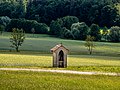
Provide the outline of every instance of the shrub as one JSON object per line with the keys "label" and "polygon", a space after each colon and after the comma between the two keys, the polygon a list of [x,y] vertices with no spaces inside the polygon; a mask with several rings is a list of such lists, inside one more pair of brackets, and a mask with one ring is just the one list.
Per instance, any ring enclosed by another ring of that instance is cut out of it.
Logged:
{"label": "shrub", "polygon": [[0,16],[0,24],[6,26],[10,23],[11,19],[10,18],[6,16],[2,16],[1,18]]}
{"label": "shrub", "polygon": [[85,40],[86,36],[87,36],[89,31],[89,27],[83,22],[79,23],[80,22],[72,24],[71,29],[72,35],[73,33],[74,39],[76,39]]}
{"label": "shrub", "polygon": [[68,29],[65,27],[63,27],[62,31],[60,33],[61,37],[60,35],[61,38],[73,39],[72,32]]}
{"label": "shrub", "polygon": [[12,19],[11,21],[7,26],[6,30],[10,32],[12,31],[12,28],[17,28],[21,29],[21,28],[27,33],[32,33],[31,30],[33,28],[36,30],[35,33],[40,34],[46,34],[48,31],[48,26],[46,24],[42,23],[38,23],[37,21],[33,20],[17,19]]}
{"label": "shrub", "polygon": [[[71,25],[74,23],[80,22],[79,21],[79,19],[77,17],[73,16],[65,16],[65,17],[55,20],[56,21],[53,20],[50,25],[50,34],[52,35],[56,35],[62,37],[60,36],[64,37],[61,35],[62,30],[65,30],[63,29],[65,26],[66,29],[70,30]],[[67,32],[68,35],[68,33],[71,34],[69,33],[70,31]],[[66,31],[65,32],[66,34]],[[62,34],[63,34],[63,33],[62,32]],[[71,36],[72,35],[70,35],[70,36]]]}
{"label": "shrub", "polygon": [[62,29],[62,25],[63,23],[61,19],[57,19],[56,21],[53,20],[50,25],[50,30],[49,34],[54,35],[60,36],[60,33]]}
{"label": "shrub", "polygon": [[120,27],[116,26],[114,26],[110,28],[109,40],[113,42],[120,42]]}
{"label": "shrub", "polygon": [[77,17],[73,16],[67,16],[62,18],[63,24],[63,26],[67,28],[67,29],[71,29],[70,28],[73,23],[75,23],[79,22],[79,19]]}

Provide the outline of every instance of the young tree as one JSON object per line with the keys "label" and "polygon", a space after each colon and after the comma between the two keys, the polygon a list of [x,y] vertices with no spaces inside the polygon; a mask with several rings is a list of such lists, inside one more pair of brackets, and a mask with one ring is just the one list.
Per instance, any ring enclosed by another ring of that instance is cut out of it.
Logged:
{"label": "young tree", "polygon": [[33,35],[34,38],[35,29],[33,28],[32,27],[31,31]]}
{"label": "young tree", "polygon": [[95,46],[93,40],[94,42],[94,37],[89,35],[88,35],[86,39],[85,46],[85,48],[86,46],[88,50],[91,56],[93,49]]}
{"label": "young tree", "polygon": [[1,36],[3,32],[5,27],[2,25],[0,25],[0,28]]}
{"label": "young tree", "polygon": [[24,42],[25,36],[25,32],[21,29],[14,28],[12,34],[11,32],[10,42],[12,43],[11,47],[16,49],[17,52],[19,52],[19,48],[22,44]]}

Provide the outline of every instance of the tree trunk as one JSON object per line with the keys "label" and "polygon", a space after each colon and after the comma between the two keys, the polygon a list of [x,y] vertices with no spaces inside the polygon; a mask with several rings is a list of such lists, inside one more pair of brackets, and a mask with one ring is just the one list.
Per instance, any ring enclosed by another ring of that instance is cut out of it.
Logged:
{"label": "tree trunk", "polygon": [[92,51],[90,51],[90,56],[92,53]]}
{"label": "tree trunk", "polygon": [[19,52],[18,47],[16,47],[16,51]]}
{"label": "tree trunk", "polygon": [[2,36],[2,32],[1,30],[1,34]]}
{"label": "tree trunk", "polygon": [[90,47],[90,56],[92,53],[92,47]]}

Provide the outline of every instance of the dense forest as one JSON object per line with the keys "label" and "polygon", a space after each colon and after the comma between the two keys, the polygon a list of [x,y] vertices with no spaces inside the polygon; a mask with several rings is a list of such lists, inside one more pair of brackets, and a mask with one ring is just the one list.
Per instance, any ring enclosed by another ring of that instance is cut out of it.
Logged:
{"label": "dense forest", "polygon": [[120,40],[120,1],[118,0],[16,0],[1,0],[0,5],[0,24],[4,26],[5,27],[5,31],[11,31],[13,27],[14,28],[23,28],[24,31],[28,33],[32,33],[33,28],[35,31],[35,33],[55,35],[57,37],[72,39],[85,40],[86,36],[89,35],[94,36],[96,41],[108,41],[119,42]]}

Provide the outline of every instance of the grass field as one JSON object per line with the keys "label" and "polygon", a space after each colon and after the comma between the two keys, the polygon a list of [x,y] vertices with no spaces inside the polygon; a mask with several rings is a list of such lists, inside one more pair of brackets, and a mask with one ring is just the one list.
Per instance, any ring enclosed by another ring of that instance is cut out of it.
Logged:
{"label": "grass field", "polygon": [[[87,55],[68,55],[68,67],[66,68],[59,68],[62,69],[74,70],[85,71],[94,71],[111,72],[120,72],[120,58],[118,57],[103,56]],[[0,57],[0,67],[13,67],[32,68],[55,69],[59,69],[57,68],[52,68],[52,54],[44,54],[37,52],[28,52],[24,51],[26,52],[18,52],[20,53],[12,52],[1,52]]]}
{"label": "grass field", "polygon": [[[0,67],[15,67],[32,68],[36,68],[55,69],[59,69],[57,68],[52,68],[52,53],[50,53],[50,49],[56,45],[62,42],[70,51],[68,57],[68,67],[64,69],[74,70],[90,71],[94,71],[113,72],[120,72],[120,43],[111,43],[99,42],[95,42],[96,47],[93,53],[93,55],[88,55],[88,53],[85,47],[84,46],[84,41],[74,40],[70,40],[62,39],[51,37],[47,35],[40,35],[36,34],[33,38],[33,35],[29,34],[26,34],[26,39],[24,43],[20,49],[22,51],[17,53],[14,51],[10,52],[9,50],[12,49],[8,46],[10,46],[9,37],[10,37],[10,33],[4,33],[3,36],[0,36],[0,42],[1,40],[0,49]],[[65,68],[61,68],[63,69]]]}
{"label": "grass field", "polygon": [[[33,51],[31,52],[35,51],[35,52],[37,51],[41,53],[48,53],[46,54],[50,53],[50,49],[56,45],[57,44],[61,43],[61,42],[70,50],[69,54],[75,54],[79,55],[82,54],[80,55],[86,54],[84,55],[88,54],[88,52],[85,46],[84,45],[85,42],[84,41],[74,40],[70,40],[62,39],[58,38],[50,37],[47,35],[35,35],[34,39],[33,36],[30,34],[26,34],[26,39],[21,48],[20,49],[20,50],[27,51]],[[115,43],[99,42],[95,42],[96,47],[95,48],[93,54],[98,55],[102,55],[106,56],[104,55],[113,56],[120,56],[120,43]],[[10,47],[9,36],[10,38],[10,33],[4,33],[3,36],[0,36],[0,50],[8,50],[12,49]]]}
{"label": "grass field", "polygon": [[[96,46],[92,55],[89,55],[87,50],[84,46],[85,41],[74,40],[70,40],[62,39],[51,37],[47,35],[35,35],[34,37],[30,34],[26,34],[26,39],[21,48],[20,47],[21,52],[16,52],[8,46],[10,46],[9,38],[11,33],[4,33],[3,36],[0,36],[0,68],[10,67],[15,68],[31,68],[52,69],[59,69],[83,71],[88,71],[109,72],[113,72],[120,73],[120,43],[95,42]],[[89,75],[81,75],[53,73],[38,72],[20,71],[0,71],[0,90],[118,90],[120,89],[119,84],[120,78],[119,76]],[[70,50],[68,57],[68,67],[66,68],[53,68],[52,65],[52,53],[50,53],[50,49],[61,42]]]}
{"label": "grass field", "polygon": [[17,72],[18,71],[0,71],[0,90],[118,90],[120,89],[119,85],[120,77],[114,76],[105,76],[95,75],[97,76],[81,75],[67,74],[49,73],[29,72],[25,72],[21,71]]}

